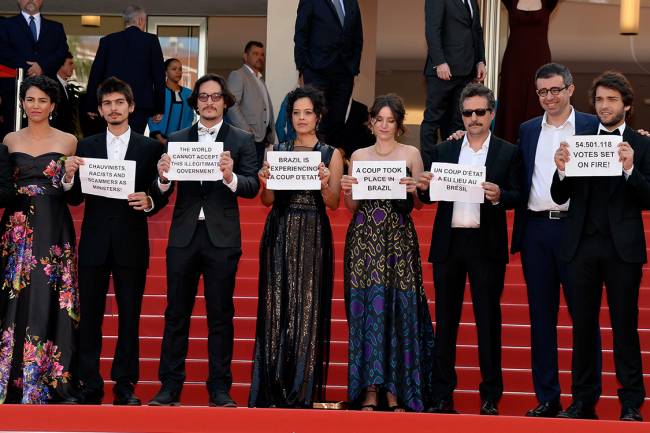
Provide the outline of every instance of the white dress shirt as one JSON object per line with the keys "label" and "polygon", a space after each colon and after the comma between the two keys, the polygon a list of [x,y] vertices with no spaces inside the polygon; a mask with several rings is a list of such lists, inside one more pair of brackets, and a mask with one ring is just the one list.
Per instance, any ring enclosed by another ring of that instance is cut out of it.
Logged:
{"label": "white dress shirt", "polygon": [[[33,15],[34,19],[35,27],[36,25],[37,41],[40,37],[41,27],[41,17],[40,13],[36,13],[38,14]],[[21,11],[21,13],[26,21],[29,28],[30,21],[30,17],[32,17],[27,13],[23,11]]]}
{"label": "white dress shirt", "polygon": [[[199,133],[198,140],[199,138],[199,142],[213,142],[215,141],[220,129],[223,124],[223,120],[222,120],[214,126],[210,128],[206,127],[199,120],[198,125],[198,129],[207,128],[211,130],[211,133]],[[233,171],[233,178],[231,182],[226,184],[225,180],[221,180],[233,193],[236,192],[238,181],[237,176]],[[165,192],[169,190],[171,183],[162,184],[158,178],[158,186],[161,192]],[[201,221],[205,220],[205,215],[202,206],[199,215],[198,220]]]}
{"label": "white dress shirt", "polygon": [[566,211],[569,207],[569,201],[561,205],[559,205],[552,200],[550,192],[553,176],[556,168],[554,160],[555,153],[559,147],[560,143],[564,141],[575,134],[575,110],[571,106],[571,112],[569,116],[562,125],[556,127],[548,123],[547,112],[543,115],[540,135],[537,144],[531,188],[528,203],[528,209],[535,211],[557,210]]}
{"label": "white dress shirt", "polygon": [[256,78],[256,82],[261,92],[265,99],[265,104],[268,108],[265,111],[266,115],[265,117],[266,125],[269,125],[270,119],[270,110],[268,107],[271,107],[269,94],[266,86],[262,79],[264,77],[260,72],[253,70],[249,65],[245,64],[244,65],[252,75]]}
{"label": "white dress shirt", "polygon": [[[480,204],[476,203],[454,202],[451,226],[453,228],[480,228]],[[458,164],[478,166],[485,166],[491,135],[489,132],[487,137],[478,151],[474,151],[470,146],[466,135],[464,136],[459,157]]]}
{"label": "white dress shirt", "polygon": [[124,160],[128,147],[131,135],[131,129],[129,126],[126,131],[122,134],[118,136],[113,135],[108,129],[106,135],[106,140],[107,158],[110,160]]}

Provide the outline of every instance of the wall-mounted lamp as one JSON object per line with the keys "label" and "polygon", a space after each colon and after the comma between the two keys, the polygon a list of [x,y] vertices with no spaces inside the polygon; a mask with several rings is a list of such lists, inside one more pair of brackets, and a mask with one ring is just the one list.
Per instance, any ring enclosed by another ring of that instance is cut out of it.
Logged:
{"label": "wall-mounted lamp", "polygon": [[625,35],[637,35],[639,31],[640,4],[640,0],[621,0],[620,13],[620,34]]}
{"label": "wall-mounted lamp", "polygon": [[91,27],[100,27],[101,23],[101,16],[93,15],[82,15],[81,18],[81,22],[82,26]]}

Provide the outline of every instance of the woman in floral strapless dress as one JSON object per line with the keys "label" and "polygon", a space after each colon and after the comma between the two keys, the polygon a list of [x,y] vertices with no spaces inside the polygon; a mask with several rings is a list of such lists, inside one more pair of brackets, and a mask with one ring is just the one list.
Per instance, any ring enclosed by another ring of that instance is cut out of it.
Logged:
{"label": "woman in floral strapless dress", "polygon": [[64,174],[65,157],[75,152],[76,140],[73,136],[50,127],[48,120],[58,98],[58,88],[53,80],[43,77],[33,77],[24,81],[20,90],[21,103],[28,120],[28,127],[6,136],[5,143],[9,149],[17,196],[7,207],[0,223],[0,245],[2,265],[0,283],[0,402],[34,404],[53,402],[77,403],[72,388],[73,370],[79,313],[74,226],[67,206],[61,181]]}

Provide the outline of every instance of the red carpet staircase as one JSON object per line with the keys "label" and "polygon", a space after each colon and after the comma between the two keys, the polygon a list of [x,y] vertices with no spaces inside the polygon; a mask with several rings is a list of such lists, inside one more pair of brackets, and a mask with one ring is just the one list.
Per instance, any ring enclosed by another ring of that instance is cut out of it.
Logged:
{"label": "red carpet staircase", "polygon": [[[256,200],[239,200],[243,241],[243,254],[238,273],[235,294],[235,344],[233,364],[233,397],[241,406],[247,404],[255,330],[257,298],[258,248],[267,210]],[[519,258],[517,254],[511,258],[506,277],[506,285],[502,299],[503,323],[503,360],[505,392],[500,408],[502,415],[522,415],[535,404],[530,369],[530,341],[526,291]],[[141,378],[136,392],[145,402],[160,388],[157,376],[166,302],[165,251],[172,210],[172,204],[150,220],[151,259],[141,320]],[[331,358],[326,399],[337,401],[346,399],[347,369],[347,327],[343,297],[343,282],[342,259],[345,234],[351,215],[344,207],[329,213],[334,232],[336,265],[331,328]],[[480,378],[475,329],[469,293],[467,289],[458,342],[457,370],[459,374],[459,384],[455,396],[456,408],[462,413],[477,414],[480,403],[477,389]],[[183,405],[207,406],[208,396],[204,384],[207,374],[207,347],[204,299],[200,289],[193,315],[187,367],[187,379],[182,396]],[[619,408],[616,396],[617,382],[615,378],[612,351],[612,335],[607,310],[603,308],[601,323],[603,338],[603,396],[597,409],[601,419],[618,419]],[[426,262],[435,210],[434,206],[412,213],[418,231],[424,266],[424,279],[432,316],[434,309],[431,265]],[[566,307],[562,305],[559,332],[561,381],[565,406],[570,400],[571,326]],[[645,268],[640,297],[640,332],[644,366],[647,372],[650,364],[650,272]],[[109,295],[104,323],[104,341],[101,364],[104,377],[108,378],[117,335],[117,307],[113,296]],[[82,208],[75,208],[73,212],[77,230],[82,216]],[[107,382],[105,404],[112,401],[110,386]],[[650,421],[650,405],[643,409],[645,419]],[[645,217],[646,230],[650,228],[650,216]],[[650,390],[650,382],[645,374],[646,388]],[[512,214],[508,223],[512,226]]]}

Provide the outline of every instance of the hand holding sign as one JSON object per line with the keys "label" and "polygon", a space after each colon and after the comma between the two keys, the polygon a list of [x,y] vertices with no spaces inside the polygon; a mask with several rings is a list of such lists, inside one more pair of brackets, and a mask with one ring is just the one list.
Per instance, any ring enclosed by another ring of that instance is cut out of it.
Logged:
{"label": "hand holding sign", "polygon": [[343,175],[341,179],[341,188],[344,193],[344,195],[349,197],[352,195],[352,191],[353,185],[357,184],[358,182],[356,178],[352,176],[348,175]]}
{"label": "hand holding sign", "polygon": [[405,177],[401,179],[400,180],[399,184],[406,185],[406,192],[409,193],[413,193],[416,189],[416,181],[411,177]]}
{"label": "hand holding sign", "polygon": [[485,192],[485,198],[493,204],[497,204],[500,200],[501,194],[500,187],[496,184],[489,182],[483,182],[482,186]]}
{"label": "hand holding sign", "polygon": [[569,145],[565,142],[561,142],[559,147],[556,151],[554,155],[554,159],[557,169],[564,172],[566,168],[566,164],[570,159]]}
{"label": "hand holding sign", "polygon": [[258,177],[261,185],[264,190],[267,186],[267,182],[270,176],[270,166],[268,161],[264,161],[262,166],[258,172]]}
{"label": "hand holding sign", "polygon": [[170,156],[165,152],[161,157],[157,164],[158,175],[162,181],[166,182],[169,180],[166,176],[170,169],[171,164],[171,160]]}
{"label": "hand holding sign", "polygon": [[630,144],[626,142],[621,142],[618,146],[618,151],[619,159],[622,164],[624,170],[628,171],[628,170],[632,169],[633,165],[634,151]]}
{"label": "hand holding sign", "polygon": [[319,176],[321,183],[321,189],[325,189],[329,186],[328,182],[330,177],[330,172],[323,162],[321,162],[318,167],[319,172]]}
{"label": "hand holding sign", "polygon": [[68,183],[72,182],[75,174],[79,167],[79,166],[84,164],[83,159],[77,156],[73,156],[66,157],[65,162],[65,182]]}
{"label": "hand holding sign", "polygon": [[226,151],[221,153],[219,167],[223,175],[223,182],[227,184],[231,184],[233,177],[233,172],[234,164],[232,159],[230,155],[230,151]]}
{"label": "hand holding sign", "polygon": [[430,183],[434,175],[430,172],[426,171],[421,173],[420,177],[417,182],[417,189],[419,189],[423,191],[425,191],[429,189]]}

